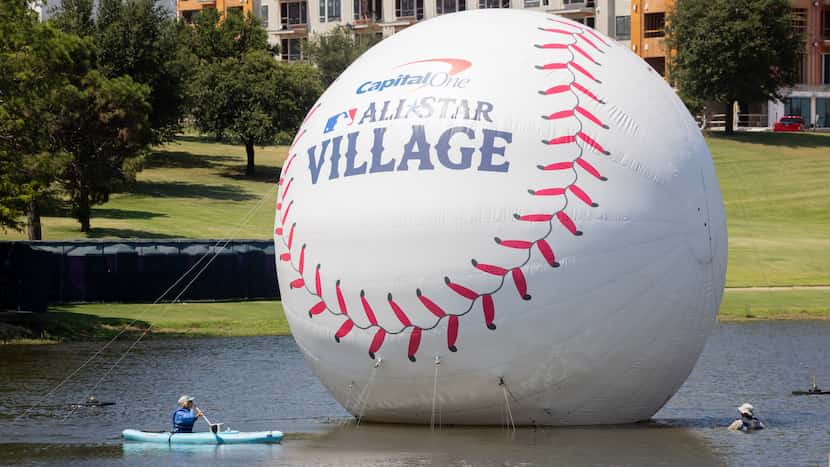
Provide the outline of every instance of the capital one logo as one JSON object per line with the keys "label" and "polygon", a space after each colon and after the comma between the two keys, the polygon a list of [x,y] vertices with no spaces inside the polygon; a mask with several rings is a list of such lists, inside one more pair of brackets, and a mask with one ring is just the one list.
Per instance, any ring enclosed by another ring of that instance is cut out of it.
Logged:
{"label": "capital one logo", "polygon": [[417,64],[437,64],[441,67],[441,71],[431,71],[424,73],[399,73],[397,76],[381,80],[372,80],[364,82],[357,88],[356,93],[361,94],[373,92],[382,92],[386,89],[405,86],[415,86],[422,87],[427,86],[437,88],[453,88],[464,89],[471,80],[458,75],[471,67],[472,63],[468,60],[456,58],[435,58],[414,61],[402,64],[395,68],[401,68]]}
{"label": "capital one logo", "polygon": [[324,130],[324,134],[335,130],[336,128],[341,127],[343,122],[348,121],[345,126],[350,126],[354,121],[355,115],[356,117],[357,108],[352,108],[345,111],[340,112],[329,117],[326,123]]}

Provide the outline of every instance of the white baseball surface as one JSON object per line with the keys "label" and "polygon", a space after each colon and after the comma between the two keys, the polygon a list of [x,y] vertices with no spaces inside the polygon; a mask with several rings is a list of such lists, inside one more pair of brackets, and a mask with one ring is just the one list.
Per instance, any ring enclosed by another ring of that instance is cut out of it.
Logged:
{"label": "white baseball surface", "polygon": [[620,423],[648,419],[668,401],[690,373],[712,328],[723,292],[727,243],[724,212],[711,157],[696,124],[673,90],[646,63],[618,43],[584,26],[553,15],[510,9],[466,11],[421,22],[382,41],[349,67],[317,102],[299,131],[281,175],[275,230],[278,275],[283,304],[294,338],[321,381],[349,412],[372,421],[459,424],[504,424],[508,406],[516,424],[537,425]]}

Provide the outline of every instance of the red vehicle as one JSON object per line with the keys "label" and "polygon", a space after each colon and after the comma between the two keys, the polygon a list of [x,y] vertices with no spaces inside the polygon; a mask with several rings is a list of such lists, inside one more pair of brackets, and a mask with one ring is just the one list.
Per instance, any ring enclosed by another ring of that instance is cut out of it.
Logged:
{"label": "red vehicle", "polygon": [[805,123],[803,117],[799,116],[783,116],[779,121],[774,124],[774,132],[794,132],[803,131],[805,127]]}

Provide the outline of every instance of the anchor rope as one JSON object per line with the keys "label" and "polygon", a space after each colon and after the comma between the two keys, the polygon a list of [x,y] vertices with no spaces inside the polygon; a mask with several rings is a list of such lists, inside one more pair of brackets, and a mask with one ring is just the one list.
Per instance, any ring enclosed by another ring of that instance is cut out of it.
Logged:
{"label": "anchor rope", "polygon": [[[155,325],[151,323],[138,337],[119,358],[104,374],[87,393],[87,399],[112,372],[149,332]],[[166,311],[170,306],[178,302],[182,295],[188,291],[190,287],[201,275],[224,249],[231,240],[229,236],[218,250],[214,248],[214,253],[208,261],[194,276],[192,280],[180,291],[172,301],[166,304],[162,312]],[[234,234],[242,228],[253,216],[263,204],[267,198],[268,192],[274,188],[269,186],[269,190],[264,193],[257,204],[252,208],[239,225],[235,228]],[[65,420],[75,413],[77,406],[71,408],[71,412],[62,419]]]}
{"label": "anchor rope", "polygon": [[[361,397],[357,400],[361,401],[361,408],[358,414],[356,422],[356,426],[359,426],[361,421],[370,397],[371,393],[371,387],[374,381],[377,370],[382,362],[382,358],[378,358],[374,364],[369,377],[366,384],[361,392]],[[365,397],[362,395],[365,394]]]}
{"label": "anchor rope", "polygon": [[505,424],[506,428],[510,428],[514,432],[516,429],[515,424],[510,405],[509,401],[508,392],[504,380],[500,376],[499,382],[499,386],[501,386],[505,402],[506,413],[507,417]]}
{"label": "anchor rope", "polygon": [[[348,391],[346,401],[344,405],[344,409],[349,413],[352,403],[356,402],[356,398],[353,402],[353,396],[354,381],[351,381],[348,386]],[[349,419],[350,418],[345,418],[337,425],[342,426],[348,423],[353,420],[353,418]]]}
{"label": "anchor rope", "polygon": [[[432,402],[431,421],[430,423],[431,431],[434,431],[435,427],[435,422],[437,394],[437,388],[439,372],[440,364],[440,357],[436,355],[434,366],[435,367],[434,376],[433,393]],[[439,430],[440,428],[440,417],[439,419]]]}
{"label": "anchor rope", "polygon": [[[122,327],[117,334],[108,341],[56,385],[23,412],[14,419],[14,423],[28,415],[35,407],[39,406],[79,373],[84,368],[112,344],[139,320],[140,316],[153,306],[157,304],[192,272],[211,253],[211,249],[209,249],[150,305],[138,312],[133,320]],[[276,192],[276,184],[269,187],[260,194],[258,202],[250,209],[246,213],[230,234],[214,243],[212,259],[197,273],[196,278],[200,275],[215,258],[230,242],[241,228],[245,226],[268,198],[269,193]],[[195,280],[194,278],[171,303],[175,303],[189,288]],[[129,352],[134,346],[154,326],[150,325],[131,347],[126,351]],[[123,360],[123,355],[116,363],[116,364]],[[222,246],[216,249],[221,244]]]}

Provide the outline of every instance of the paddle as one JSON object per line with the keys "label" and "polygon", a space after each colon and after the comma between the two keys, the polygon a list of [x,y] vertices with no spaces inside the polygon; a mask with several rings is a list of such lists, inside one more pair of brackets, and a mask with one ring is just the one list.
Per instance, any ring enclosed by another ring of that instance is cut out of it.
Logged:
{"label": "paddle", "polygon": [[210,421],[204,413],[204,412],[199,409],[198,408],[196,409],[202,411],[202,416],[205,420],[210,426],[210,429],[212,433],[216,434],[220,425],[221,424],[214,424],[210,422]]}

